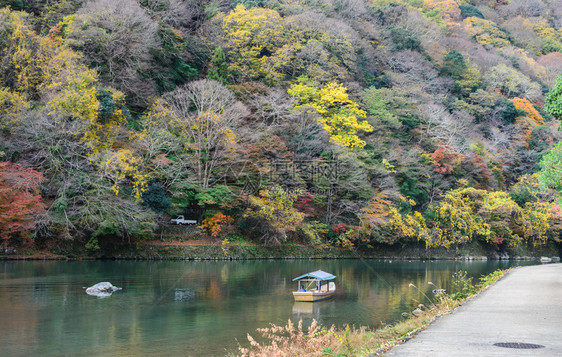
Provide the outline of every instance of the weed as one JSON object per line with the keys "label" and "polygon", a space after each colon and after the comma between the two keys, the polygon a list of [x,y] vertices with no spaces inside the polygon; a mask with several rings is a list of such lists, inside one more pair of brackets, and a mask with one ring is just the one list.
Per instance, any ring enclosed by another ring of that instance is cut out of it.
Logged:
{"label": "weed", "polygon": [[468,276],[467,271],[458,271],[453,274],[452,280],[452,284],[454,288],[455,292],[450,296],[454,300],[458,300],[465,299],[470,296],[477,292],[476,288],[472,282],[473,278]]}
{"label": "weed", "polygon": [[425,327],[438,316],[449,313],[471,295],[478,292],[498,279],[503,275],[504,271],[499,270],[480,278],[480,283],[475,287],[466,272],[456,272],[453,276],[453,285],[458,291],[450,295],[431,282],[427,283],[433,286],[433,297],[430,297],[413,284],[409,285],[422,293],[428,304],[420,304],[410,313],[404,313],[406,319],[393,325],[387,325],[375,330],[364,327],[357,328],[347,326],[343,329],[337,329],[333,326],[329,329],[320,327],[314,319],[306,334],[303,329],[301,320],[296,327],[289,319],[287,326],[270,325],[271,327],[257,330],[267,342],[260,344],[248,334],[250,348],[239,347],[240,356],[264,357],[287,356],[320,356],[347,357],[372,354],[379,355]]}

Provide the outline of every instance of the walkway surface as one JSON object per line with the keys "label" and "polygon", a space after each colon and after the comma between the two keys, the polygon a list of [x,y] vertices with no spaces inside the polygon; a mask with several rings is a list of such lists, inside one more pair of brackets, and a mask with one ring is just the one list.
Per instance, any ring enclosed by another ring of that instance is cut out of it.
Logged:
{"label": "walkway surface", "polygon": [[[541,356],[562,356],[562,264],[547,264],[517,268],[509,272],[499,281],[481,294],[457,309],[454,313],[441,317],[412,339],[388,352],[385,356]],[[537,349],[520,349],[497,347],[493,344],[510,342],[540,345],[545,347]]]}

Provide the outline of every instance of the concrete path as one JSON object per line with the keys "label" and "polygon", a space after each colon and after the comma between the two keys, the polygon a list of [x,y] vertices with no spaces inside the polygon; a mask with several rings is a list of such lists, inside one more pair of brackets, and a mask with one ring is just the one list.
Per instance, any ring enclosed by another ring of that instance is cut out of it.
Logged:
{"label": "concrete path", "polygon": [[[516,268],[480,295],[460,307],[452,314],[441,317],[412,339],[388,352],[385,356],[544,356],[562,356],[562,264],[549,264]],[[514,342],[541,345],[545,348],[533,349],[520,349],[496,347],[494,343]]]}

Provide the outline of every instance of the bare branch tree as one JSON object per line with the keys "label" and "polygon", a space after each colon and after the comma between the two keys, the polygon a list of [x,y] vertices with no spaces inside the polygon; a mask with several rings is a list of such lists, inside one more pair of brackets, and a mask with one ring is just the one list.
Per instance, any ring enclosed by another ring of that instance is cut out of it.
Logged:
{"label": "bare branch tree", "polygon": [[216,170],[227,161],[234,154],[236,141],[234,131],[244,117],[249,114],[248,110],[241,102],[237,101],[233,94],[219,82],[210,80],[198,80],[165,95],[156,108],[166,120],[170,120],[170,126],[177,134],[187,152],[187,159],[194,170],[199,184],[204,188],[210,187]]}
{"label": "bare branch tree", "polygon": [[69,42],[71,46],[83,52],[88,62],[98,70],[103,81],[125,92],[131,97],[141,101],[154,94],[154,83],[142,76],[143,71],[147,70],[152,59],[152,52],[160,47],[160,40],[157,33],[158,25],[135,0],[94,0],[86,3],[77,13],[77,17],[70,27],[69,32]]}

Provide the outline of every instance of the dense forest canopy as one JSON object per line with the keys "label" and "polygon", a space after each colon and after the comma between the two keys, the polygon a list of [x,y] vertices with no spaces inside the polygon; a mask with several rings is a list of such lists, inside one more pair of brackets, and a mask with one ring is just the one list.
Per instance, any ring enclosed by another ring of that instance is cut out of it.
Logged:
{"label": "dense forest canopy", "polygon": [[562,162],[559,125],[562,118],[562,8],[556,0],[53,0],[0,0],[0,236],[5,246],[26,244],[49,249],[77,242],[93,252],[109,241],[141,242],[168,224],[171,215],[184,214],[200,221],[201,234],[228,240],[249,239],[266,244],[297,243],[357,247],[423,241],[426,245],[450,247],[477,240],[496,249],[561,240],[562,212],[557,200],[561,192]]}

